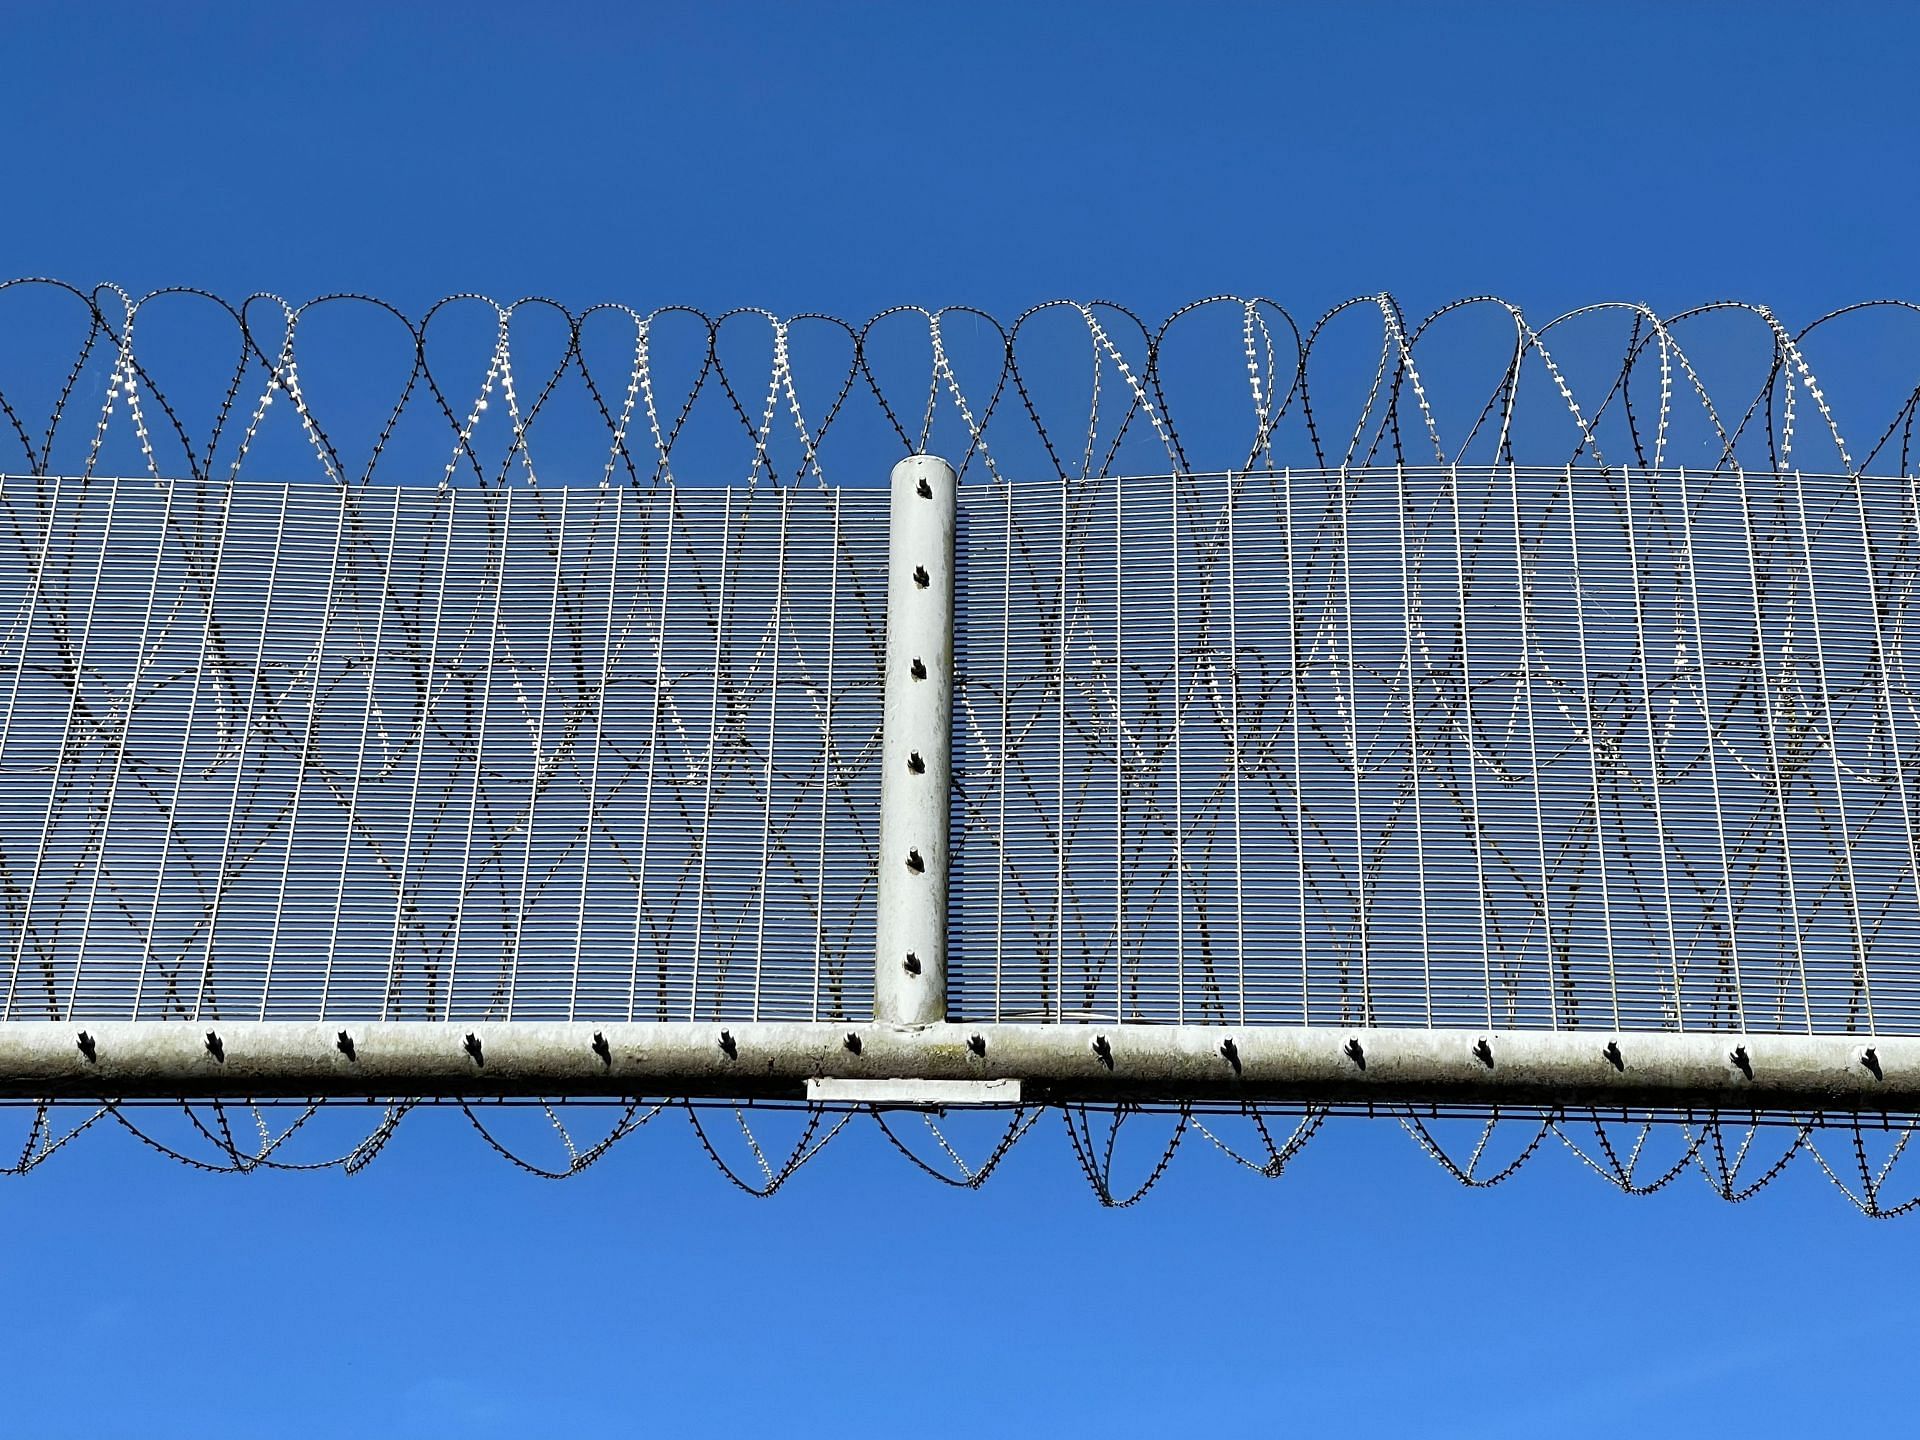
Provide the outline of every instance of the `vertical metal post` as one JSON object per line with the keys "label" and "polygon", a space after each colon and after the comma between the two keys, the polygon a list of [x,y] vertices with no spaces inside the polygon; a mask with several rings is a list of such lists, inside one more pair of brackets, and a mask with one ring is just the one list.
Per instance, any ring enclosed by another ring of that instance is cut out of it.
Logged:
{"label": "vertical metal post", "polygon": [[933,456],[913,456],[894,466],[891,479],[887,645],[885,664],[874,1019],[911,1026],[937,1023],[946,1019],[946,957],[951,759],[954,555],[957,477],[947,462]]}

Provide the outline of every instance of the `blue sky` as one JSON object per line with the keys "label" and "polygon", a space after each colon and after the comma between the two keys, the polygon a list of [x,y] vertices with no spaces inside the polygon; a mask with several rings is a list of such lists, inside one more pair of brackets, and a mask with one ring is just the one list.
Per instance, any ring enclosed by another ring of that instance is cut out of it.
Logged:
{"label": "blue sky", "polygon": [[[34,6],[7,19],[0,272],[244,292],[376,291],[415,311],[447,291],[866,315],[893,303],[970,303],[1004,315],[1054,295],[1118,298],[1151,316],[1215,291],[1272,294],[1306,317],[1352,294],[1391,288],[1416,312],[1463,293],[1500,292],[1539,316],[1596,299],[1643,299],[1665,310],[1727,296],[1768,301],[1793,321],[1873,295],[1911,295],[1916,204],[1911,62],[1920,22],[1899,6],[1635,5],[1258,7],[1048,6],[384,7]],[[1149,1201],[1121,1214],[1095,1207],[1051,1118],[980,1195],[955,1195],[917,1177],[871,1133],[841,1141],[772,1202],[748,1201],[713,1174],[681,1117],[665,1116],[579,1181],[551,1186],[508,1170],[451,1114],[415,1116],[364,1175],[223,1179],[183,1172],[118,1135],[90,1135],[27,1179],[0,1182],[2,1434],[503,1434],[590,1424],[642,1431],[1154,1434],[1208,1428],[1494,1436],[1665,1433],[1700,1425],[1753,1436],[1900,1423],[1909,1346],[1898,1308],[1920,1228],[1864,1222],[1806,1165],[1748,1203],[1728,1207],[1692,1175],[1650,1200],[1625,1199],[1556,1153],[1490,1194],[1462,1191],[1387,1123],[1337,1126],[1270,1184],[1234,1170],[1196,1138]]]}

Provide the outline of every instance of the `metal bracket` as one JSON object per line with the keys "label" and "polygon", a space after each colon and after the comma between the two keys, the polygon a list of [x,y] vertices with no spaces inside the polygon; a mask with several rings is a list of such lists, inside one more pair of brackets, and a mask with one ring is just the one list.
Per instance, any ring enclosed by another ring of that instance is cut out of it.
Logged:
{"label": "metal bracket", "polygon": [[1011,1106],[1021,1102],[1022,1086],[1019,1079],[968,1080],[839,1078],[822,1076],[807,1080],[807,1098],[812,1101],[854,1103],[917,1109],[969,1106]]}

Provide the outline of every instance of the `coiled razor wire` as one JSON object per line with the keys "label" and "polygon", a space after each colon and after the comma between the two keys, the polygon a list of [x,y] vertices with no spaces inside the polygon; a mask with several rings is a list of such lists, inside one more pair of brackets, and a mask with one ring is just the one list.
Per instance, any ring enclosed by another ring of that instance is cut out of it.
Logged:
{"label": "coiled razor wire", "polygon": [[[1500,297],[1465,297],[1412,320],[1390,294],[1354,297],[1305,325],[1266,297],[1207,296],[1154,323],[1115,302],[1046,301],[1004,323],[973,307],[893,307],[861,322],[828,315],[598,304],[575,310],[552,299],[449,295],[414,317],[376,296],[334,293],[297,304],[264,292],[235,301],[185,286],[144,293],[25,277],[0,283],[0,429],[17,447],[0,472],[76,476],[136,473],[208,481],[242,476],[461,484],[879,483],[886,457],[938,447],[992,479],[1393,464],[1669,465],[1911,473],[1920,368],[1895,361],[1841,381],[1854,444],[1813,364],[1861,324],[1912,324],[1920,307],[1891,298],[1846,306],[1792,329],[1763,304],[1723,300],[1664,316],[1642,303],[1591,304],[1538,324]],[[383,358],[391,391],[375,394]]]}
{"label": "coiled razor wire", "polygon": [[[1919,1123],[1864,1115],[1779,1117],[1712,1113],[1689,1115],[1517,1107],[1451,1112],[1416,1106],[1296,1107],[1157,1105],[991,1107],[971,1117],[989,1139],[978,1158],[968,1158],[947,1114],[868,1105],[733,1106],[672,1100],[632,1101],[615,1106],[451,1102],[488,1150],[531,1178],[574,1179],[670,1110],[684,1114],[702,1152],[728,1184],[755,1198],[772,1198],[841,1135],[865,1121],[917,1172],[959,1190],[980,1190],[1051,1112],[1059,1113],[1077,1169],[1101,1207],[1120,1209],[1139,1204],[1167,1176],[1184,1142],[1197,1135],[1235,1168],[1269,1180],[1280,1178],[1333,1117],[1394,1120],[1444,1175],[1470,1189],[1490,1188],[1507,1182],[1558,1141],[1581,1168],[1630,1196],[1651,1197],[1692,1171],[1724,1202],[1744,1204],[1796,1167],[1810,1164],[1865,1217],[1895,1219],[1920,1209],[1920,1194],[1890,1197],[1888,1184]],[[282,1153],[321,1111],[362,1110],[365,1102],[255,1103],[217,1102],[16,1106],[9,1113],[27,1116],[24,1143],[0,1176],[24,1177],[106,1121],[165,1159],[206,1174],[361,1172],[385,1150],[404,1117],[437,1102],[397,1101],[379,1107],[375,1126],[338,1153],[323,1158],[291,1159]],[[552,1164],[503,1137],[481,1111],[540,1113],[565,1160]],[[616,1112],[612,1123],[565,1119],[567,1109]],[[1226,1133],[1229,1124],[1245,1125],[1258,1144],[1235,1143]],[[573,1132],[583,1122],[600,1128],[599,1138],[582,1145]],[[764,1130],[770,1122],[798,1132],[777,1143]],[[1132,1135],[1145,1125],[1153,1130],[1142,1151]],[[1504,1160],[1489,1153],[1503,1138],[1511,1147]],[[290,1122],[268,1118],[281,1110],[294,1112]],[[1464,1126],[1459,1141],[1440,1132]]]}

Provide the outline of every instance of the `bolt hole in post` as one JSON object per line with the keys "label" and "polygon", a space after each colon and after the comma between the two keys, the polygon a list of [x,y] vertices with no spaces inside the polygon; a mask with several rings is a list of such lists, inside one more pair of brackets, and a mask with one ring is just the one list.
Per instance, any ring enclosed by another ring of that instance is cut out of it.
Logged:
{"label": "bolt hole in post", "polygon": [[954,575],[957,478],[950,465],[932,456],[913,456],[894,467],[890,486],[887,640],[885,671],[874,1016],[877,1021],[915,1026],[937,1023],[946,1019],[947,896],[949,875]]}

